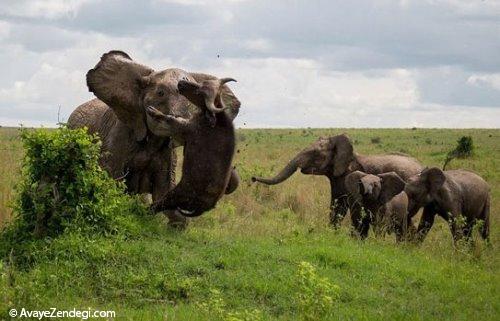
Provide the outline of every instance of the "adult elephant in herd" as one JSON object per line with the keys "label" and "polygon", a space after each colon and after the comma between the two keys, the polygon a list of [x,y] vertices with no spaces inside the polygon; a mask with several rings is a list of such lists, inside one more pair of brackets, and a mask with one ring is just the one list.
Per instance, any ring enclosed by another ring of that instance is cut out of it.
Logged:
{"label": "adult elephant in herd", "polygon": [[[146,107],[154,106],[164,114],[186,118],[190,117],[199,110],[178,92],[178,82],[182,80],[198,83],[208,79],[217,79],[213,76],[199,73],[193,73],[173,68],[156,71],[147,66],[134,62],[129,55],[121,51],[111,51],[104,54],[96,66],[87,73],[87,87],[97,98],[78,106],[69,117],[68,124],[70,128],[88,127],[89,133],[97,133],[102,141],[100,164],[114,179],[124,179],[130,193],[151,193],[153,201],[157,201],[175,186],[176,155],[173,149],[183,142],[175,142],[168,137],[160,137],[153,134],[150,129],[146,115]],[[240,109],[240,102],[227,85],[222,85],[221,98],[228,109],[225,111],[233,120]],[[175,212],[168,212],[170,223],[176,225],[185,225],[185,218]]]}
{"label": "adult elephant in herd", "polygon": [[[363,155],[354,152],[352,143],[347,135],[343,134],[327,138],[322,137],[300,152],[273,178],[252,177],[252,180],[270,185],[282,183],[300,168],[301,172],[308,175],[320,175],[325,176],[329,179],[331,187],[331,206],[330,221],[333,226],[337,226],[346,214],[349,207],[348,194],[345,184],[345,177],[356,170],[375,175],[390,172],[396,172],[405,182],[412,176],[421,172],[423,168],[421,164],[413,158],[404,154]],[[366,237],[370,226],[370,218],[362,213],[361,206],[354,202],[350,209],[353,226],[362,238]],[[411,216],[416,213],[410,213],[408,220],[411,225]]]}

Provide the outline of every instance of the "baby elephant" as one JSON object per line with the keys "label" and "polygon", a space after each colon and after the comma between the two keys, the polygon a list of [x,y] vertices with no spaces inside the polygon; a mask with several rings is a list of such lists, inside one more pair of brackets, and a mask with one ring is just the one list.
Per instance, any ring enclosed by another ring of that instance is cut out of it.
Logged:
{"label": "baby elephant", "polygon": [[395,232],[397,242],[402,241],[408,234],[413,232],[414,228],[411,221],[408,217],[408,197],[403,191],[406,184],[399,175],[394,172],[390,172],[376,175],[368,174],[360,171],[356,171],[346,176],[345,185],[350,197],[351,205],[358,201],[365,210],[367,215],[370,215],[370,219],[364,220],[363,235],[367,235],[370,223],[375,223],[376,232],[382,233],[386,232]]}
{"label": "baby elephant", "polygon": [[231,118],[224,112],[226,108],[221,98],[221,88],[224,83],[235,80],[230,78],[206,80],[200,84],[183,80],[178,82],[178,91],[202,111],[188,119],[166,115],[151,106],[147,108],[148,119],[153,125],[151,130],[157,135],[170,137],[184,145],[184,155],[181,180],[177,186],[166,194],[162,199],[152,205],[153,211],[177,210],[183,215],[189,217],[198,216],[213,208],[225,192],[229,193],[235,190],[238,182],[238,176],[231,166],[235,148],[235,131]]}
{"label": "baby elephant", "polygon": [[422,241],[432,226],[436,213],[449,222],[454,242],[463,237],[470,237],[474,224],[481,219],[483,223],[481,234],[484,239],[488,239],[489,234],[490,198],[488,184],[477,174],[464,170],[453,170],[443,171],[437,167],[425,169],[420,173],[410,178],[405,188],[407,194],[409,198],[409,210],[412,214],[422,207],[426,205],[418,229],[419,240]]}

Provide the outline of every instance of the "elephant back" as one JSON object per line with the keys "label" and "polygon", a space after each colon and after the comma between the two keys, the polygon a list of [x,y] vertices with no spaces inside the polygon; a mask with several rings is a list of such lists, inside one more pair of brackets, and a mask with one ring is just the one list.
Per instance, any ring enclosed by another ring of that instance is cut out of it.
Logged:
{"label": "elephant back", "polygon": [[75,109],[71,114],[68,119],[67,126],[72,129],[82,128],[86,127],[90,134],[98,133],[101,137],[107,135],[102,131],[106,129],[101,125],[105,119],[109,119],[116,122],[116,116],[113,114],[111,109],[103,102],[96,98],[82,104]]}
{"label": "elephant back", "polygon": [[398,154],[386,154],[384,155],[377,155],[365,156],[357,155],[356,159],[363,171],[370,174],[380,174],[390,172],[395,172],[406,182],[410,177],[419,173],[425,168],[414,158],[410,156]]}

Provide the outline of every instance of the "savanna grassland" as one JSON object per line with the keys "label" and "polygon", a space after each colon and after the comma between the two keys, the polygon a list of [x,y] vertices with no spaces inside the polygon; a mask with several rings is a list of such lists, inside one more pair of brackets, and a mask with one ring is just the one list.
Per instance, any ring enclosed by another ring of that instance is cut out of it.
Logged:
{"label": "savanna grassland", "polygon": [[[500,259],[500,130],[486,129],[462,130],[436,129],[250,129],[238,131],[238,152],[234,161],[243,181],[236,192],[223,198],[216,209],[193,221],[185,232],[168,229],[162,216],[143,217],[138,234],[112,238],[100,237],[84,239],[71,235],[45,241],[51,244],[50,251],[40,252],[31,265],[20,267],[8,260],[0,261],[0,319],[9,319],[7,311],[12,308],[47,309],[115,309],[118,320],[442,320],[498,320],[500,316],[500,277],[498,270]],[[349,218],[345,219],[341,230],[332,230],[328,225],[329,187],[326,178],[296,174],[284,183],[272,187],[249,184],[251,175],[273,175],[297,152],[319,137],[347,132],[353,141],[356,152],[366,154],[401,152],[412,155],[426,165],[441,167],[447,153],[461,136],[471,135],[476,149],[472,158],[453,160],[448,167],[469,169],[478,172],[491,186],[492,200],[491,247],[478,240],[473,244],[460,244],[454,249],[446,222],[439,218],[422,245],[395,244],[393,235],[377,240],[372,234],[364,242],[349,237]],[[0,129],[0,224],[6,224],[13,215],[8,205],[14,197],[14,187],[20,176],[20,164],[23,153],[17,129]]]}

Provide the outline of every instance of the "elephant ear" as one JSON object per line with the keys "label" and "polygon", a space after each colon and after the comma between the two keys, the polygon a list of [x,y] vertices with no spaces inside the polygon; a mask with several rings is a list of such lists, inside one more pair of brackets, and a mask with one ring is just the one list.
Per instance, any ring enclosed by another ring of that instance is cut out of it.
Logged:
{"label": "elephant ear", "polygon": [[346,176],[345,179],[345,187],[348,193],[352,196],[359,200],[360,200],[363,193],[364,193],[364,189],[361,182],[361,179],[367,175],[366,173],[359,171],[354,171]]}
{"label": "elephant ear", "polygon": [[148,80],[148,76],[154,71],[150,68],[135,62],[127,54],[121,51],[110,51],[102,56],[100,60],[94,68],[88,71],[86,78],[89,91],[109,106],[114,112],[120,121],[121,121],[134,131],[135,139],[139,141],[143,140],[147,134],[147,130],[144,109],[142,105],[142,91]]}
{"label": "elephant ear", "polygon": [[[222,105],[228,108],[225,112],[227,113],[229,117],[233,120],[238,114],[241,104],[237,97],[234,94],[227,85],[223,85],[221,88]],[[197,83],[201,83],[206,80],[210,80],[219,79],[216,77],[211,75],[200,73],[189,73],[195,79]]]}
{"label": "elephant ear", "polygon": [[390,200],[395,196],[403,191],[405,186],[405,182],[397,173],[393,172],[388,172],[390,173],[385,173],[377,175],[381,180],[381,190],[379,199],[383,205]]}
{"label": "elephant ear", "polygon": [[354,156],[353,151],[353,147],[348,135],[342,134],[330,138],[330,142],[333,153],[333,157],[332,161],[333,165],[333,175],[336,177],[343,175],[347,170]]}
{"label": "elephant ear", "polygon": [[446,179],[444,172],[440,169],[436,167],[435,167],[424,170],[421,174],[420,173],[422,179],[425,180],[426,183],[430,193],[432,194],[438,191],[443,185]]}

